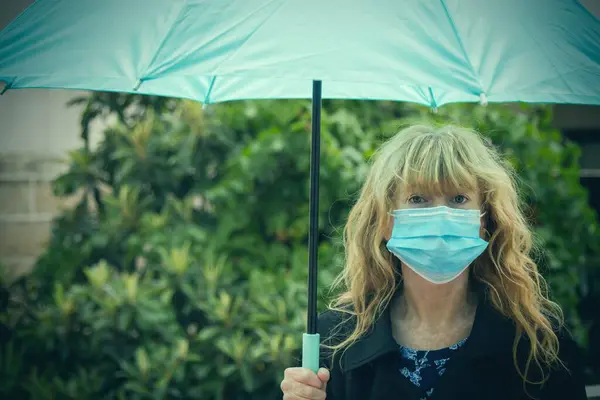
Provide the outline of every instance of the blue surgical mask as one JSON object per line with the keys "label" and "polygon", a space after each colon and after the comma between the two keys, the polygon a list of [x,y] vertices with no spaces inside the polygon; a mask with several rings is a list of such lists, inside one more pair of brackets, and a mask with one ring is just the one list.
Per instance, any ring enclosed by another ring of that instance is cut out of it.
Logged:
{"label": "blue surgical mask", "polygon": [[442,207],[397,210],[393,211],[394,223],[391,238],[387,244],[387,249],[396,256],[408,267],[425,279],[433,283],[440,284],[449,282],[457,278],[486,248],[489,243],[480,238],[480,219],[481,215],[479,210],[454,209],[442,206]]}

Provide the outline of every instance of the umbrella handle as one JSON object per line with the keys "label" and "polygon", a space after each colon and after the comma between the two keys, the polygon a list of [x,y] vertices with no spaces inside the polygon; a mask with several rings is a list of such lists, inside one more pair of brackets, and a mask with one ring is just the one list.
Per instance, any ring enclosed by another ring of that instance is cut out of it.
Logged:
{"label": "umbrella handle", "polygon": [[317,373],[319,366],[320,352],[319,354],[320,338],[320,334],[313,334],[303,333],[302,354],[302,367],[307,368]]}

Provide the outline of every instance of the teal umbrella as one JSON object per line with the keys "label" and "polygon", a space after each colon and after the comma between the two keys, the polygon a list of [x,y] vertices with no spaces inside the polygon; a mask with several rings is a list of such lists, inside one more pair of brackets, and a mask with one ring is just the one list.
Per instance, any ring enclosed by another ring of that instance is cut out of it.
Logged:
{"label": "teal umbrella", "polygon": [[313,117],[310,184],[309,276],[307,333],[303,337],[303,365],[317,371],[319,351],[316,306],[318,184],[321,98],[391,100],[414,102],[435,108],[451,102],[516,102],[600,104],[600,22],[575,0],[158,0],[38,0],[0,33],[0,79],[6,83],[5,89],[40,88],[60,88],[126,92],[193,99],[205,104],[242,99],[313,98]]}

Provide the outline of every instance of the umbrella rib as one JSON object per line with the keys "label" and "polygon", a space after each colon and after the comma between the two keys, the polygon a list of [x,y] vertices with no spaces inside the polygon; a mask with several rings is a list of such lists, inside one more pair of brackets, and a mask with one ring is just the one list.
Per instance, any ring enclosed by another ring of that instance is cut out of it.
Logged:
{"label": "umbrella rib", "polygon": [[175,27],[176,23],[179,19],[185,9],[187,5],[189,0],[181,0],[182,5],[180,9],[177,13],[175,17],[171,22],[169,27],[163,37],[154,53],[154,54],[151,60],[147,65],[143,71],[142,76],[138,77],[138,86],[143,82],[148,69],[155,61],[158,55],[162,49],[167,40],[170,36]]}
{"label": "umbrella rib", "polygon": [[561,81],[570,92],[571,93],[575,93],[575,92],[569,83],[565,78],[563,73],[559,70],[555,63],[551,58],[545,48],[526,25],[527,24],[520,23],[524,30],[528,33],[530,37],[535,43],[546,58],[549,64],[557,74],[557,78],[561,80]]}
{"label": "umbrella rib", "polygon": [[[233,52],[218,64],[214,69],[212,74],[215,76],[217,75],[220,68],[227,62],[237,55],[242,48],[270,19],[280,10],[284,3],[285,2],[281,2],[280,5],[257,26],[246,36],[243,41],[234,52]],[[271,0],[265,5],[259,8],[262,8],[276,0]]]}
{"label": "umbrella rib", "polygon": [[[11,79],[13,80],[8,81],[4,81],[5,85],[4,86],[0,91],[0,96],[4,95],[8,90],[12,89],[12,88],[14,84],[15,78]],[[0,82],[2,82],[1,79]]]}
{"label": "umbrella rib", "polygon": [[210,96],[213,88],[214,86],[215,81],[217,77],[216,75],[213,75],[210,81],[209,88],[208,86],[207,92],[204,99],[203,103],[204,105],[209,104],[210,100]]}
{"label": "umbrella rib", "polygon": [[[243,23],[255,16],[255,14],[259,12],[272,3],[282,0],[270,0],[243,17],[241,20],[235,22],[221,30],[220,30],[208,37],[203,36],[201,37],[202,41],[198,43],[199,44],[193,48],[193,53],[201,53],[207,47],[213,44],[214,41],[227,34],[237,28]],[[178,72],[177,64],[182,62],[182,59],[185,60],[187,56],[183,56],[182,58],[173,59],[158,66],[153,72],[156,75],[166,75],[171,74],[174,72]],[[231,55],[228,55],[225,59],[218,62],[218,64],[209,71],[207,71],[206,75],[211,76],[216,75],[222,64],[230,59]],[[243,39],[243,44],[245,44],[249,38]],[[272,17],[270,13],[268,18]]]}
{"label": "umbrella rib", "polygon": [[[469,57],[454,21],[450,14],[445,0],[439,0],[443,8],[449,23],[450,24],[456,39],[458,43],[464,58],[470,68],[471,72],[476,79],[479,84],[480,89],[483,94],[484,92],[479,76],[476,72],[474,67]],[[481,93],[477,93],[475,94],[480,95]]]}

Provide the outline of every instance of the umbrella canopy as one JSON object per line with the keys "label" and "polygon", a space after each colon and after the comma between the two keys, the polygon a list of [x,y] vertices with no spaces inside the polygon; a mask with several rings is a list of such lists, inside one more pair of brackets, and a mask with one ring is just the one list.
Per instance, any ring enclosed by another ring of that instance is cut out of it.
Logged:
{"label": "umbrella canopy", "polygon": [[405,101],[436,107],[453,102],[523,102],[600,104],[600,22],[575,0],[170,0],[38,0],[0,33],[0,80],[7,82],[4,90],[27,88],[60,88],[126,92],[193,99],[206,104],[240,99],[313,98],[309,248],[309,288],[308,333],[303,336],[303,365],[316,371],[319,365],[319,337],[316,331],[317,217],[321,98],[390,100]]}
{"label": "umbrella canopy", "polygon": [[600,104],[600,22],[575,0],[154,0],[38,0],[0,33],[0,80],[6,81],[10,88],[64,88],[127,92],[187,98],[207,103],[241,99],[311,98],[312,80],[323,80],[323,98],[402,100],[436,107],[450,102],[507,101]]}

